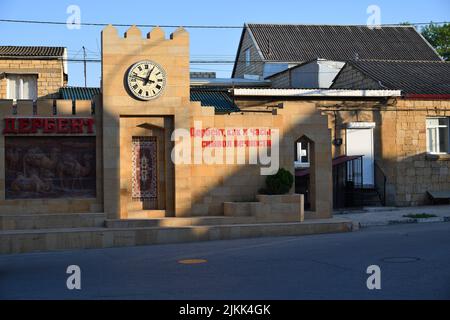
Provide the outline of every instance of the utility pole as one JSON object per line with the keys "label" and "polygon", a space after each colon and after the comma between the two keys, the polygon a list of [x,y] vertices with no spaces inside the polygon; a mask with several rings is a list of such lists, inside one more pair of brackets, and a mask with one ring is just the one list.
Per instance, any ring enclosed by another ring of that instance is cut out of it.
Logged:
{"label": "utility pole", "polygon": [[86,66],[87,68],[86,61],[86,50],[84,46],[81,48],[83,49],[84,63],[84,73],[85,87],[87,87],[87,73]]}

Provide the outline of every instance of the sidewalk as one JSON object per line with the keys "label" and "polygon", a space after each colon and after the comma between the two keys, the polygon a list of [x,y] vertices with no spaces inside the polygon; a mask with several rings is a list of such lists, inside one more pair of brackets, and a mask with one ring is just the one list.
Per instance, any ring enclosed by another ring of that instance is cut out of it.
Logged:
{"label": "sidewalk", "polygon": [[[348,210],[335,212],[335,217],[344,217],[353,221],[355,229],[373,226],[379,226],[403,223],[415,223],[438,222],[450,222],[450,205],[436,205],[434,206],[404,207],[367,207],[357,210]],[[427,218],[409,218],[403,216],[412,214],[425,214],[434,215],[437,217]]]}

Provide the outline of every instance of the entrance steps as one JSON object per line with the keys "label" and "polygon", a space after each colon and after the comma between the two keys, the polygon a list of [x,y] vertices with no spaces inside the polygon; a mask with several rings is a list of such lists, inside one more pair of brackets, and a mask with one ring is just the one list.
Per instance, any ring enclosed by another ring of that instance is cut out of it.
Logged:
{"label": "entrance steps", "polygon": [[73,213],[69,214],[65,213],[66,214],[23,214],[19,215],[5,214],[0,214],[0,230],[26,230],[45,229],[68,228],[76,228],[103,227],[105,222],[105,213]]}
{"label": "entrance steps", "polygon": [[85,249],[120,247],[205,241],[261,237],[294,236],[328,233],[348,232],[354,230],[351,220],[340,218],[313,220],[307,220],[303,222],[273,222],[257,223],[238,219],[230,220],[224,217],[203,217],[201,218],[172,218],[122,221],[110,220],[105,223],[110,227],[100,227],[96,226],[72,228],[62,227],[18,230],[12,228],[0,231],[0,254],[8,254],[32,252]]}
{"label": "entrance steps", "polygon": [[167,218],[145,219],[110,220],[106,220],[106,228],[134,228],[157,227],[173,227],[196,226],[221,225],[247,224],[252,223],[256,223],[256,218],[251,216],[245,217],[236,217],[214,216],[210,216],[206,217],[185,217],[187,218],[179,217]]}
{"label": "entrance steps", "polygon": [[382,207],[383,205],[380,197],[376,189],[372,188],[367,188],[365,189],[357,189],[354,191],[354,195],[356,199],[357,205],[361,206],[362,207]]}
{"label": "entrance steps", "polygon": [[165,210],[133,210],[128,212],[128,216],[127,219],[148,219],[159,218],[163,218],[167,215]]}

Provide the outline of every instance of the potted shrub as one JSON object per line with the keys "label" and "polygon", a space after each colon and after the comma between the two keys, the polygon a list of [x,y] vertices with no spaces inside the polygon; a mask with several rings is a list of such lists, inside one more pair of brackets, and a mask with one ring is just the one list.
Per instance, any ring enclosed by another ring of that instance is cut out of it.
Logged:
{"label": "potted shrub", "polygon": [[294,182],[294,178],[292,174],[287,170],[280,168],[275,175],[267,176],[266,181],[266,188],[260,190],[260,194],[271,195],[280,195],[289,193],[289,192],[292,187]]}

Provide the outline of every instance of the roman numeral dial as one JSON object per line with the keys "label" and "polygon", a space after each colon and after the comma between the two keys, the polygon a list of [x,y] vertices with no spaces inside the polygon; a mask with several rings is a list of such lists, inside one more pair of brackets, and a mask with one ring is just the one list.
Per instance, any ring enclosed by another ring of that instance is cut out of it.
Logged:
{"label": "roman numeral dial", "polygon": [[141,100],[150,100],[156,98],[162,94],[166,84],[166,75],[164,69],[158,64],[149,60],[147,61],[141,61],[131,66],[127,74],[127,82],[130,93],[135,97]]}

